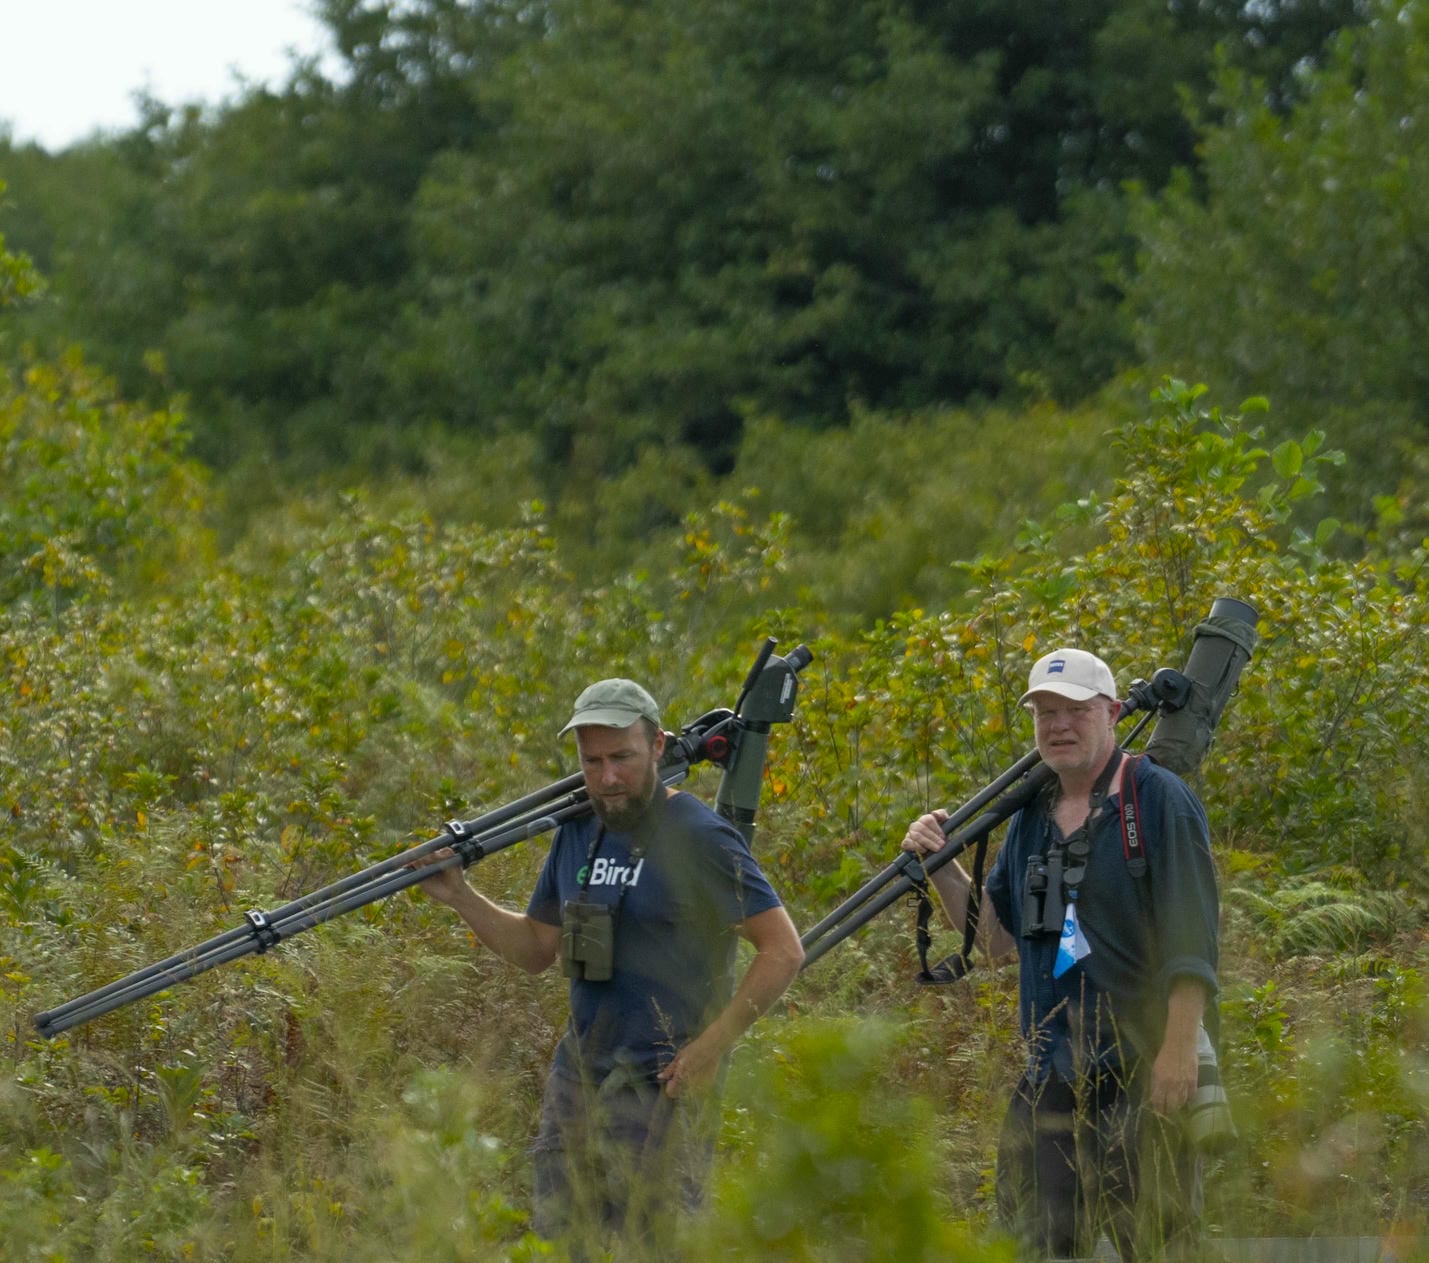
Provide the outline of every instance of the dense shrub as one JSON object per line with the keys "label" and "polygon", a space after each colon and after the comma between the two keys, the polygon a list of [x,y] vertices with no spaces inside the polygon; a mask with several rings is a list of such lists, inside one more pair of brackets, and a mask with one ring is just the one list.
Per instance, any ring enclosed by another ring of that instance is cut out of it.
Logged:
{"label": "dense shrub", "polygon": [[[16,1258],[378,1258],[420,1238],[425,1257],[527,1256],[523,1148],[563,1008],[559,978],[531,982],[489,958],[420,896],[401,895],[50,1040],[32,1033],[30,1014],[239,923],[244,909],[289,898],[430,834],[438,821],[524,793],[563,774],[571,755],[554,737],[573,694],[593,675],[636,674],[665,699],[670,726],[732,701],[763,634],[813,646],[794,722],[772,734],[756,847],[805,926],[893,858],[906,819],[928,805],[960,802],[1027,749],[1032,735],[1015,702],[1030,662],[1052,644],[1076,640],[1106,655],[1122,680],[1184,662],[1193,628],[1220,594],[1259,609],[1261,640],[1199,775],[1227,884],[1227,1078],[1245,1106],[1242,1148],[1221,1172],[1219,1221],[1229,1233],[1411,1222],[1425,1183],[1423,833],[1429,693],[1420,677],[1426,618],[1423,554],[1341,560],[1326,549],[1334,526],[1302,527],[1330,455],[1315,436],[1264,451],[1252,419],[1205,409],[1196,391],[1168,382],[1148,418],[1115,430],[1121,477],[1021,530],[1016,546],[962,560],[967,596],[940,612],[910,610],[847,635],[814,606],[782,601],[791,525],[756,495],[688,510],[661,567],[579,583],[540,510],[498,527],[398,508],[363,493],[285,504],[227,552],[205,552],[201,503],[116,491],[115,550],[86,544],[96,581],[12,591],[0,619],[8,720],[0,734],[1,1024],[6,1040],[0,1210]],[[1017,1057],[1011,977],[988,970],[946,995],[911,991],[908,924],[892,913],[809,971],[739,1056],[726,1116],[727,1171],[700,1240],[798,1257],[859,1257],[860,1243],[905,1232],[903,1257],[1001,1257],[985,1226],[994,1123]],[[101,484],[18,483],[10,513],[91,521],[82,509]],[[1329,1138],[1352,1146],[1363,1194],[1287,1184]],[[498,898],[524,900],[543,852],[537,841],[493,856],[473,876]],[[178,442],[119,472],[145,487],[192,486]],[[31,394],[21,402],[35,451],[73,423],[69,402]],[[116,407],[103,432],[116,451],[139,444],[158,419]],[[165,571],[143,574],[125,560],[157,529],[172,545]],[[1353,1006],[1315,1002],[1324,980],[1355,962]],[[858,1197],[835,1208],[825,1179],[854,1171]],[[692,788],[711,797],[718,769],[702,769]],[[846,1025],[849,1015],[887,1019],[875,1030]]]}

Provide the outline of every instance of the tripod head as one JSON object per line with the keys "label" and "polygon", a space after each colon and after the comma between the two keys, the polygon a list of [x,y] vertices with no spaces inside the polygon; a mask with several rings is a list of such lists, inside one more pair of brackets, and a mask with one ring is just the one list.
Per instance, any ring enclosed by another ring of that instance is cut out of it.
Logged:
{"label": "tripod head", "polygon": [[682,763],[688,765],[708,761],[722,766],[727,762],[733,748],[734,712],[726,707],[710,711],[683,726],[678,734],[666,732],[666,747],[662,765],[673,766]]}
{"label": "tripod head", "polygon": [[1149,681],[1138,678],[1130,683],[1123,711],[1123,716],[1137,710],[1155,711],[1159,709],[1167,713],[1181,708],[1189,698],[1192,685],[1190,679],[1181,672],[1172,668],[1163,667],[1157,670]]}
{"label": "tripod head", "polygon": [[777,641],[771,637],[764,642],[744,683],[734,709],[714,709],[683,727],[679,735],[667,734],[665,765],[709,761],[724,769],[715,804],[716,811],[739,829],[752,846],[771,726],[792,719],[798,688],[798,674],[812,659],[811,650],[800,644],[786,658],[773,654]]}

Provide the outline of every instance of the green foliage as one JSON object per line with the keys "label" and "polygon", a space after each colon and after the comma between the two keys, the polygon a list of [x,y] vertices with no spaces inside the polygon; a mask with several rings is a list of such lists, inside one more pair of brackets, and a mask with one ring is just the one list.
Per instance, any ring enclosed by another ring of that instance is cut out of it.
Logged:
{"label": "green foliage", "polygon": [[[29,257],[24,254],[13,254],[5,248],[5,236],[0,233],[0,311],[11,307],[39,292],[41,288],[41,281]],[[6,187],[4,181],[0,179],[0,199],[4,198]]]}
{"label": "green foliage", "polygon": [[423,188],[415,220],[425,295],[406,340],[461,355],[413,358],[412,390],[443,393],[440,412],[476,424],[503,415],[537,428],[577,471],[621,469],[641,446],[666,434],[696,447],[718,466],[728,460],[750,410],[826,427],[864,405],[886,410],[1028,388],[1068,396],[1107,376],[1125,339],[1097,260],[1119,248],[1120,204],[1103,193],[1129,165],[1152,178],[1185,150],[1185,133],[1165,88],[1181,73],[1197,76],[1195,41],[1173,39],[1147,84],[1163,104],[1148,124],[1148,93],[1137,93],[1136,139],[1102,77],[1145,62],[1121,54],[1171,33],[1148,14],[1137,30],[1091,5],[1069,15],[980,9],[964,16],[912,12],[882,3],[814,7],[773,25],[760,5],[640,5],[638,21],[619,0],[553,4],[552,30],[505,62],[482,93],[506,119],[489,149],[443,156]]}
{"label": "green foliage", "polygon": [[59,157],[1,151],[24,185],[18,226],[43,246],[36,259],[51,279],[56,301],[25,325],[49,345],[76,339],[120,377],[131,396],[150,398],[156,393],[144,360],[155,349],[197,415],[196,451],[211,463],[231,464],[257,451],[269,459],[297,450],[324,463],[364,451],[353,418],[375,425],[406,419],[415,433],[432,414],[400,406],[373,373],[383,328],[407,300],[409,202],[434,152],[467,144],[486,124],[473,105],[473,78],[483,75],[523,21],[496,4],[456,5],[437,0],[414,13],[378,11],[355,0],[330,0],[322,10],[350,72],[338,84],[298,65],[281,89],[251,88],[221,110],[202,114],[150,101],[141,127],[104,148],[91,146]]}
{"label": "green foliage", "polygon": [[202,554],[203,533],[197,515],[203,487],[203,471],[185,456],[187,437],[184,416],[174,411],[150,412],[117,399],[114,384],[92,372],[76,354],[57,364],[31,363],[20,380],[8,374],[0,381],[0,478],[8,489],[0,514],[0,604],[44,594],[52,607],[91,591],[102,594],[115,578],[146,583]]}
{"label": "green foliage", "polygon": [[1413,904],[1400,891],[1364,889],[1362,875],[1347,872],[1336,881],[1303,878],[1289,881],[1269,893],[1242,884],[1232,887],[1227,896],[1244,906],[1254,926],[1256,941],[1272,959],[1291,956],[1358,953],[1371,944],[1388,942],[1413,915]]}
{"label": "green foliage", "polygon": [[1224,1003],[1223,1076],[1245,1144],[1226,1159],[1211,1186],[1212,1214],[1224,1222],[1246,1219],[1292,1235],[1404,1233],[1409,1238],[1424,1234],[1423,1199],[1429,1184],[1429,1101],[1422,1088],[1429,1057],[1429,1011],[1419,970],[1383,961],[1362,977],[1347,978],[1332,957],[1310,963],[1311,976],[1238,989]]}
{"label": "green foliage", "polygon": [[981,1243],[929,1174],[935,1167],[934,1120],[927,1103],[889,1094],[887,1075],[903,1036],[883,1023],[864,1021],[806,1025],[783,1049],[774,1069],[753,1075],[738,1100],[750,1123],[741,1162],[725,1166],[710,1221],[693,1228],[693,1258],[772,1257],[789,1260],[861,1260],[878,1257],[912,1260],[1012,1260],[1012,1249]]}
{"label": "green foliage", "polygon": [[[51,349],[76,338],[139,399],[179,390],[190,399],[197,453],[221,467],[276,454],[305,472],[353,457],[402,466],[432,423],[483,436],[535,434],[558,477],[613,476],[672,439],[716,471],[729,468],[747,415],[779,416],[818,428],[840,425],[864,407],[890,411],[1049,396],[1066,402],[1098,388],[1132,353],[1116,273],[1128,260],[1126,180],[1160,190],[1174,166],[1197,161],[1180,94],[1208,97],[1215,49],[1269,79],[1277,102],[1289,101],[1333,30],[1362,20],[1356,0],[1300,5],[1081,0],[1052,7],[979,2],[950,8],[875,0],[807,5],[774,20],[764,4],[550,0],[537,4],[329,0],[318,6],[343,65],[333,81],[302,65],[276,90],[255,88],[208,112],[150,101],[135,132],[57,155],[0,144],[17,206],[3,226],[52,279],[52,301],[27,313],[21,327]],[[171,377],[152,382],[144,358],[157,350]]]}
{"label": "green foliage", "polygon": [[[813,645],[795,719],[772,739],[756,844],[800,924],[808,924],[891,859],[907,819],[925,806],[961,800],[1020,755],[1032,739],[1015,701],[1030,661],[1055,640],[1091,643],[1127,677],[1183,662],[1190,630],[1218,595],[1235,595],[1260,609],[1262,638],[1200,780],[1233,891],[1227,956],[1227,1076],[1253,1103],[1223,1197],[1225,1223],[1309,1228],[1406,1216],[1422,1183],[1422,940],[1425,694],[1414,652],[1425,624],[1424,571],[1383,555],[1337,558],[1308,523],[1334,455],[1313,433],[1274,448],[1245,417],[1206,407],[1200,389],[1168,381],[1148,417],[1113,430],[1110,484],[1023,528],[1019,544],[959,561],[964,594],[939,613],[908,609],[852,633],[830,630],[789,585],[800,560],[795,524],[761,491],[685,504],[676,536],[646,540],[646,567],[608,576],[584,571],[541,507],[487,525],[443,488],[440,514],[426,511],[423,482],[278,502],[232,547],[183,552],[148,578],[93,544],[105,580],[48,605],[23,592],[0,612],[8,723],[0,739],[1,1028],[6,1040],[0,1210],[24,1251],[69,1258],[387,1257],[415,1238],[436,1258],[476,1240],[493,1257],[528,1258],[524,1153],[544,1068],[564,1014],[559,978],[530,982],[479,951],[421,896],[398,896],[46,1042],[31,1035],[29,1014],[237,925],[243,909],[289,899],[393,852],[440,820],[507,801],[565,772],[571,755],[554,737],[572,697],[594,674],[644,677],[675,724],[733,699],[762,634]],[[910,1002],[908,926],[889,915],[815,967],[792,995],[806,1015],[761,1026],[751,1071],[732,1088],[724,1181],[692,1245],[835,1258],[896,1238],[909,1256],[990,1254],[988,1167],[1017,1046],[1011,977],[987,972],[956,994]],[[131,490],[187,484],[181,435],[160,418],[119,406],[104,414],[145,460],[76,465],[115,478],[115,541],[161,528],[185,543],[204,540],[200,505]],[[1323,1136],[1351,1136],[1372,1205],[1290,1181]],[[495,855],[474,876],[497,899],[523,901],[543,855],[538,842]],[[1363,1004],[1332,1011],[1286,965],[1337,973]],[[36,391],[55,371],[15,387],[19,417],[89,417]],[[33,502],[84,527],[92,517],[39,476]],[[967,432],[956,415],[912,437],[949,453]],[[874,456],[873,430],[848,451]]]}
{"label": "green foliage", "polygon": [[1024,410],[939,411],[910,416],[858,411],[847,426],[815,432],[767,417],[749,421],[729,483],[758,486],[765,500],[789,514],[794,543],[787,567],[799,604],[826,608],[851,629],[900,607],[935,607],[961,596],[968,586],[966,574],[949,561],[994,547],[1014,535],[1028,513],[1110,480],[1098,450],[1122,411],[1122,404],[1106,398],[1072,411],[1045,404]]}
{"label": "green foliage", "polygon": [[888,837],[907,819],[909,784],[926,806],[959,801],[1030,745],[1030,729],[1014,705],[1031,661],[1057,643],[1088,644],[1112,662],[1122,683],[1184,660],[1189,634],[1218,596],[1235,596],[1260,610],[1263,638],[1242,690],[1202,771],[1204,789],[1222,809],[1225,832],[1245,847],[1269,846],[1281,863],[1308,870],[1339,862],[1389,881],[1419,881],[1424,834],[1413,807],[1423,795],[1423,739],[1429,704],[1415,649],[1426,635],[1425,574],[1380,563],[1335,561],[1296,520],[1315,493],[1317,469],[1338,459],[1307,435],[1297,461],[1266,451],[1257,425],[1200,405],[1197,391],[1173,382],[1163,387],[1154,417],[1119,429],[1112,444],[1121,474],[1110,493],[1066,504],[1051,523],[1027,523],[1018,550],[966,562],[968,595],[958,608],[937,613],[910,612],[877,626],[857,653],[844,652],[818,699],[806,702],[800,726],[803,780],[814,788],[820,824],[807,835],[811,870],[833,871],[850,840]]}
{"label": "green foliage", "polygon": [[1429,186],[1422,105],[1429,82],[1429,22],[1420,5],[1376,0],[1369,21],[1340,37],[1325,67],[1303,72],[1294,109],[1283,115],[1256,78],[1226,71],[1211,125],[1206,126],[1201,167],[1140,204],[1135,221],[1142,249],[1129,287],[1144,353],[1152,365],[1196,373],[1227,394],[1271,393],[1288,426],[1323,426],[1364,455],[1349,504],[1365,500],[1362,491],[1391,489],[1404,515],[1401,538],[1413,545],[1423,538],[1424,356],[1424,272],[1418,244],[1425,237]]}

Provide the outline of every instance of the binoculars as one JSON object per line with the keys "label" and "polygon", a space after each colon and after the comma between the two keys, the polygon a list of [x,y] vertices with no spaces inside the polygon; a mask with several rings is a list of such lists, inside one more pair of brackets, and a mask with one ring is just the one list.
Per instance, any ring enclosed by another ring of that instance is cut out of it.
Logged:
{"label": "binoculars", "polygon": [[1060,852],[1053,851],[1046,855],[1028,856],[1024,880],[1021,936],[1029,939],[1048,934],[1061,934],[1066,913],[1066,906],[1063,896],[1063,862]]}
{"label": "binoculars", "polygon": [[614,918],[612,906],[580,899],[570,899],[563,904],[560,949],[560,964],[564,976],[593,981],[609,981],[613,975],[614,941]]}

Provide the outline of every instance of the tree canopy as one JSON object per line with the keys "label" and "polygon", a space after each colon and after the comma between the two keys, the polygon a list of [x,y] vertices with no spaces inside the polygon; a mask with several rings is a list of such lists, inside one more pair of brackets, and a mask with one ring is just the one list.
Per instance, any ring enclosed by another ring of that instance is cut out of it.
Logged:
{"label": "tree canopy", "polygon": [[549,0],[536,4],[329,0],[320,7],[344,66],[331,80],[300,66],[280,91],[256,90],[218,112],[173,111],[156,102],[136,132],[59,156],[0,149],[15,186],[14,238],[52,279],[53,300],[23,320],[30,335],[80,340],[135,399],[187,395],[200,456],[226,466],[253,449],[327,462],[374,450],[392,456],[433,424],[484,435],[518,432],[536,439],[557,468],[619,472],[649,443],[685,443],[709,468],[728,469],[749,415],[773,415],[814,429],[843,425],[855,412],[1086,396],[1135,357],[1117,266],[1131,258],[1126,180],[1158,191],[1175,170],[1199,164],[1186,99],[1207,109],[1217,53],[1267,80],[1271,108],[1284,109],[1330,33],[1363,17],[1359,4],[1173,4],[1136,0],[940,5],[869,0],[775,12],[750,1]]}
{"label": "tree canopy", "polygon": [[1130,285],[1144,356],[1155,366],[1194,372],[1229,393],[1271,393],[1288,418],[1325,427],[1363,456],[1363,484],[1386,493],[1380,507],[1387,527],[1417,540],[1429,525],[1424,509],[1425,441],[1429,433],[1429,370],[1424,357],[1429,306],[1429,150],[1424,143],[1429,95],[1429,16],[1419,4],[1379,3],[1369,23],[1341,34],[1325,67],[1301,73],[1295,107],[1281,114],[1266,99],[1264,85],[1243,71],[1223,70],[1215,100],[1222,122],[1208,128],[1197,175],[1185,172],[1158,197],[1141,202],[1135,218],[1141,249]]}

